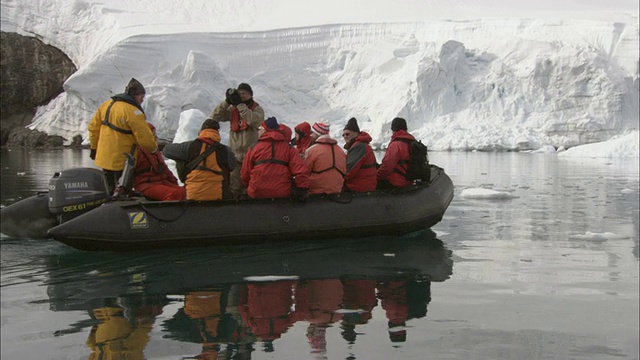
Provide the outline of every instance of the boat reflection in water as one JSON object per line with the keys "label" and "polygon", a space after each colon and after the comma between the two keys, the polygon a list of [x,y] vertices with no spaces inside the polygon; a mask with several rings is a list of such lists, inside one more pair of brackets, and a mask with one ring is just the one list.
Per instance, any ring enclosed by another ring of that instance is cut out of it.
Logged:
{"label": "boat reflection in water", "polygon": [[[326,332],[333,327],[338,327],[345,342],[353,345],[358,335],[358,327],[369,323],[377,306],[386,317],[389,338],[384,341],[403,342],[406,337],[406,325],[411,319],[425,317],[431,297],[429,284],[433,281],[445,281],[452,273],[451,253],[430,229],[400,237],[386,237],[290,245],[242,246],[211,249],[190,249],[184,252],[164,251],[131,254],[74,252],[50,257],[48,292],[52,311],[88,311],[90,318],[72,325],[59,333],[75,333],[91,327],[87,343],[92,352],[90,359],[114,356],[143,359],[153,326],[158,316],[163,314],[162,338],[201,344],[201,354],[183,354],[183,358],[206,359],[210,358],[247,359],[253,351],[276,352],[276,340],[289,336],[303,336],[286,332],[296,323],[305,325],[309,351],[321,356],[326,353]],[[173,308],[173,313],[166,314],[168,308]]]}

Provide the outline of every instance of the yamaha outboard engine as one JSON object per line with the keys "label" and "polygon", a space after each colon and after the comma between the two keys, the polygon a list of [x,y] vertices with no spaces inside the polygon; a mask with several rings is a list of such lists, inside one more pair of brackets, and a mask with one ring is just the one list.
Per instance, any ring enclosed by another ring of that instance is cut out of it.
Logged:
{"label": "yamaha outboard engine", "polygon": [[106,179],[102,171],[94,168],[79,167],[64,170],[60,172],[56,172],[49,182],[49,211],[57,217],[59,224],[85,213],[105,202],[109,196]]}

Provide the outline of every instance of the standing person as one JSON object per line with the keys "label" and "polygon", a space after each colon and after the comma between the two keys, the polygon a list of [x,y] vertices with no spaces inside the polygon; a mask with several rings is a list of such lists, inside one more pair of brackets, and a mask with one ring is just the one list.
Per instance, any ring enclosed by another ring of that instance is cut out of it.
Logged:
{"label": "standing person", "polygon": [[312,132],[311,136],[313,143],[305,152],[305,163],[307,166],[310,177],[309,194],[337,194],[341,192],[343,186],[346,169],[346,156],[335,140],[331,138],[329,134],[330,128],[329,124],[315,122],[312,128]]}
{"label": "standing person", "polygon": [[402,118],[397,117],[392,120],[391,129],[393,132],[391,140],[383,158],[380,166],[377,171],[378,188],[401,188],[411,185],[413,182],[407,179],[403,174],[406,174],[408,167],[408,163],[410,155],[410,146],[408,142],[416,139],[407,132],[407,127],[406,120]]}
{"label": "standing person", "polygon": [[247,194],[252,198],[270,198],[287,197],[291,195],[293,180],[297,188],[305,192],[309,187],[309,181],[306,167],[296,150],[289,145],[291,130],[284,125],[278,123],[276,117],[270,117],[262,123],[259,129],[259,141],[248,150],[244,158],[241,171],[241,178],[243,185],[247,187]]}
{"label": "standing person", "polygon": [[237,166],[235,158],[228,147],[220,143],[219,123],[208,118],[203,123],[197,139],[177,144],[169,144],[164,147],[165,156],[176,161],[180,178],[184,181],[186,190],[186,199],[202,201],[211,200],[221,200],[227,191],[229,174]]}
{"label": "standing person", "polygon": [[371,136],[367,133],[360,130],[356,119],[352,117],[348,122],[343,130],[343,137],[345,141],[344,147],[347,151],[346,165],[345,186],[348,190],[356,192],[362,192],[375,191],[377,183],[377,162],[371,146],[369,145],[372,140]]}
{"label": "standing person", "polygon": [[[160,150],[152,154],[143,148],[139,148],[136,164],[134,172],[133,185],[134,189],[150,200],[166,201],[177,200],[183,200],[186,194],[184,187],[180,186],[176,178],[166,164]],[[157,141],[156,129],[150,122],[148,125]]]}
{"label": "standing person", "polygon": [[[253,98],[253,91],[250,85],[244,83],[238,84],[237,93],[230,89],[227,90],[225,99],[213,110],[209,118],[218,121],[230,121],[229,145],[238,162],[242,164],[245,155],[249,147],[255,144],[258,140],[258,128],[264,120],[264,110]],[[240,177],[240,167],[238,167],[231,173],[230,184],[230,189],[236,199],[245,191]]]}
{"label": "standing person", "polygon": [[159,149],[152,132],[147,125],[145,113],[141,106],[146,93],[142,84],[133,77],[126,87],[124,93],[115,95],[101,105],[95,113],[88,126],[89,138],[91,151],[90,158],[95,161],[95,165],[103,169],[106,178],[109,194],[113,192],[125,166],[126,157],[123,153],[129,153],[135,156],[137,145],[153,154]]}
{"label": "standing person", "polygon": [[294,129],[295,133],[295,137],[291,142],[296,148],[301,158],[303,158],[307,148],[310,146],[312,141],[311,136],[311,125],[307,122],[303,122],[297,125],[296,125]]}

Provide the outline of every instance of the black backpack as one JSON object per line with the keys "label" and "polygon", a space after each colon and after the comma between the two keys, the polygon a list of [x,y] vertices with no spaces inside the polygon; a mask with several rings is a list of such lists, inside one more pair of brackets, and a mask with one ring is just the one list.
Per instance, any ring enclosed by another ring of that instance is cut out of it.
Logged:
{"label": "black backpack", "polygon": [[408,161],[401,161],[400,164],[404,163],[408,164],[407,172],[405,173],[398,172],[410,181],[419,180],[426,182],[430,181],[430,166],[429,164],[427,146],[420,141],[404,139],[395,139],[409,144],[410,150],[410,156]]}

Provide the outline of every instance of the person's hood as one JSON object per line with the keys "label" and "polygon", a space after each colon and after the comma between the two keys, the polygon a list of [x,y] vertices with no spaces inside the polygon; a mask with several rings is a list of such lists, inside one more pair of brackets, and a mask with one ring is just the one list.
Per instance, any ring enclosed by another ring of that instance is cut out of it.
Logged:
{"label": "person's hood", "polygon": [[198,138],[210,139],[211,140],[218,142],[222,139],[221,138],[218,130],[210,129],[204,129],[202,130],[201,130],[198,136]]}
{"label": "person's hood", "polygon": [[415,140],[415,138],[405,130],[399,130],[395,132],[394,132],[391,138],[391,140],[400,139]]}

